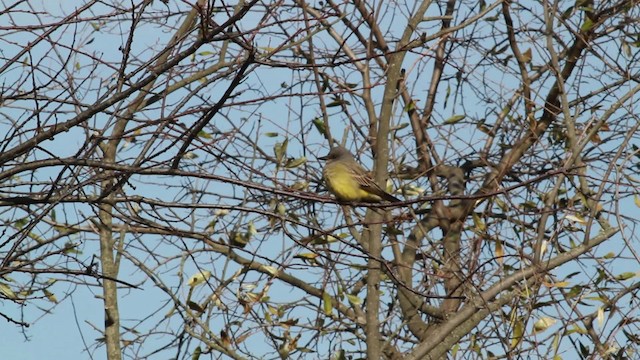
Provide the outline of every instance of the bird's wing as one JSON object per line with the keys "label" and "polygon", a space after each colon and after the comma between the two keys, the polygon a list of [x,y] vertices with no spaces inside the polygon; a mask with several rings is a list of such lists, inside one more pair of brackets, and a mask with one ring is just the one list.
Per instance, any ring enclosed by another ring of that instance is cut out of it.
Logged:
{"label": "bird's wing", "polygon": [[358,165],[359,166],[350,167],[349,169],[353,175],[353,177],[358,183],[361,188],[372,194],[375,194],[388,201],[395,202],[402,201],[384,191],[373,179],[365,169]]}

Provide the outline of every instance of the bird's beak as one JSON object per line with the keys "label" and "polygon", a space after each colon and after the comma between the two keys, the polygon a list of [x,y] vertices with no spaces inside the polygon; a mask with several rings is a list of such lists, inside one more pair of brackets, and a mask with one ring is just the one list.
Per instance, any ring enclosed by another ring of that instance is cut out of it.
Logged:
{"label": "bird's beak", "polygon": [[322,160],[326,160],[330,157],[328,155],[324,155],[326,156],[319,157],[316,159]]}

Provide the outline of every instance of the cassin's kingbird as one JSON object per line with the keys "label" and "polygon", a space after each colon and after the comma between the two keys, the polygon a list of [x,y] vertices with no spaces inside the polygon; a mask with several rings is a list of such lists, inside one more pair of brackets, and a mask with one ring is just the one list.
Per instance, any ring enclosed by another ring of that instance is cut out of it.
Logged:
{"label": "cassin's kingbird", "polygon": [[323,170],[323,177],[330,192],[339,200],[353,202],[380,202],[384,200],[392,202],[400,202],[400,200],[386,192],[378,186],[365,169],[358,163],[350,152],[340,145],[332,148],[327,155],[318,159],[327,161]]}

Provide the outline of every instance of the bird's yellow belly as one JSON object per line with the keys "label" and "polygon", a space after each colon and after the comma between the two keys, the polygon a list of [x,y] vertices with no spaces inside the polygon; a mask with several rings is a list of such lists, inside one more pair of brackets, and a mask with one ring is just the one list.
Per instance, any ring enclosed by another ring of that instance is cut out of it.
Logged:
{"label": "bird's yellow belly", "polygon": [[329,189],[337,199],[344,201],[380,201],[379,197],[364,190],[359,186],[358,182],[354,180],[347,171],[345,175],[337,174],[330,174],[334,176],[324,176]]}

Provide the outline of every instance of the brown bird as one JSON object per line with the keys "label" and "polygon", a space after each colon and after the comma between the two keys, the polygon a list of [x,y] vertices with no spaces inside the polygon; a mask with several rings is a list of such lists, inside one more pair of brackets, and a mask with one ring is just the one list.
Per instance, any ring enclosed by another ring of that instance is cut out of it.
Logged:
{"label": "brown bird", "polygon": [[384,200],[391,202],[400,202],[401,200],[386,192],[374,181],[366,170],[358,163],[350,152],[343,147],[338,145],[332,148],[327,155],[318,159],[327,161],[323,170],[323,177],[330,192],[339,200],[353,202],[380,202]]}

